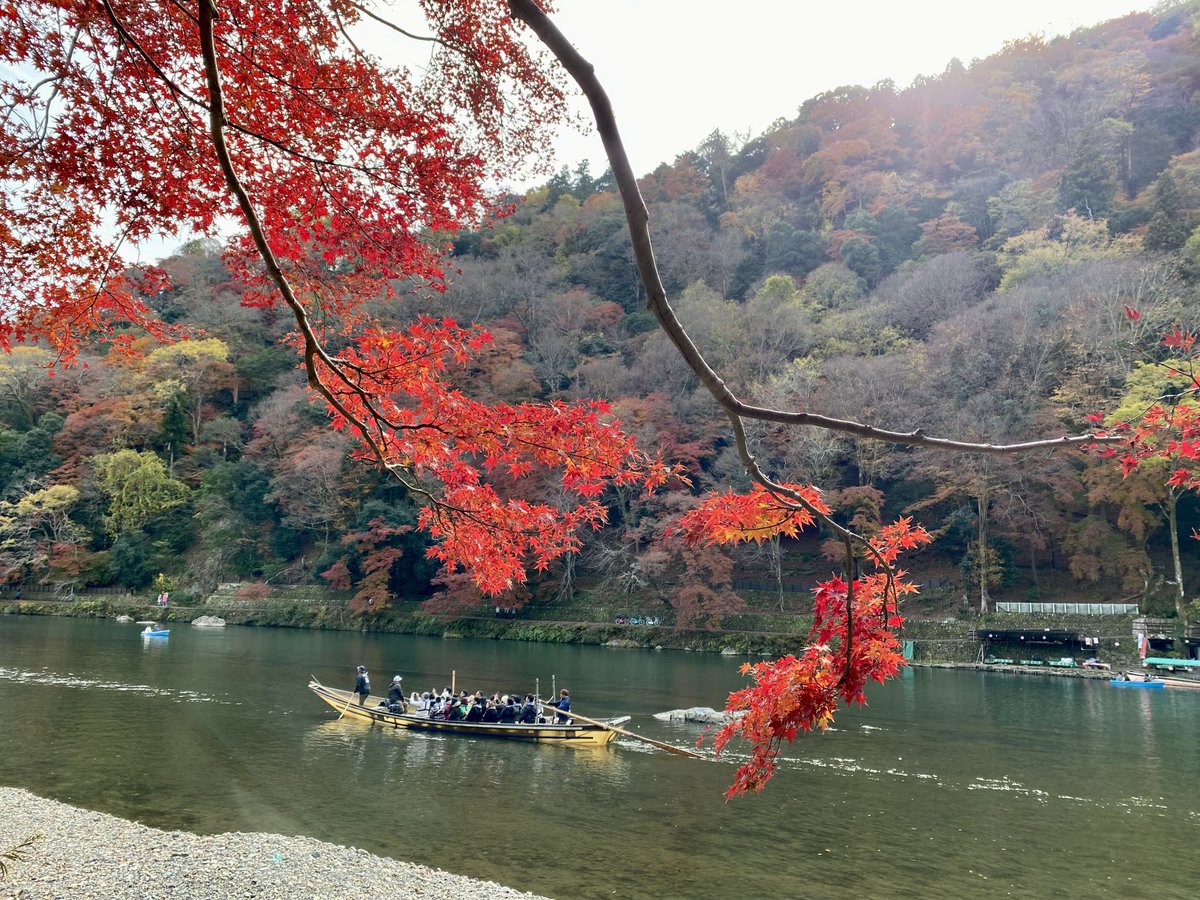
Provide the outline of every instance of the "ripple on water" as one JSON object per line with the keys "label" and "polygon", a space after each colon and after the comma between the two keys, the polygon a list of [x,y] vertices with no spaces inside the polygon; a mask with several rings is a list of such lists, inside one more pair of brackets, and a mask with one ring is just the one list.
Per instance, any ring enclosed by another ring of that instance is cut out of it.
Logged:
{"label": "ripple on water", "polygon": [[145,696],[164,697],[179,703],[208,703],[220,705],[241,705],[236,701],[208,695],[196,691],[171,689],[142,684],[107,681],[69,673],[57,673],[46,670],[37,671],[0,667],[0,681],[9,681],[14,683],[47,686],[56,686],[130,693]]}

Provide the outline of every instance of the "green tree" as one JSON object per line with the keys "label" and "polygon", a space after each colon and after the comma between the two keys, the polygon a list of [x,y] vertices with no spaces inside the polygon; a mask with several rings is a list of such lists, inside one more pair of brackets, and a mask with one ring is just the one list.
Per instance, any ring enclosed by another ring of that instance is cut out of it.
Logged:
{"label": "green tree", "polygon": [[108,499],[108,512],[104,519],[105,527],[113,537],[139,530],[153,519],[167,511],[186,502],[190,493],[186,485],[170,477],[166,467],[158,456],[148,451],[139,452],[127,449],[92,457],[91,461],[97,483]]}
{"label": "green tree", "polygon": [[1149,249],[1163,251],[1174,251],[1183,247],[1189,236],[1190,230],[1182,215],[1179,190],[1175,180],[1170,171],[1164,171],[1156,183],[1153,212],[1144,239],[1145,246]]}
{"label": "green tree", "polygon": [[149,354],[146,363],[146,373],[156,380],[156,391],[165,405],[178,399],[187,415],[193,446],[199,443],[205,405],[217,391],[234,386],[235,369],[228,359],[228,345],[215,337],[201,340],[183,341],[156,349]]}
{"label": "green tree", "polygon": [[77,544],[86,536],[84,530],[70,518],[70,512],[80,498],[80,490],[70,485],[52,485],[31,491],[14,502],[0,503],[0,566],[4,571],[6,580],[22,579],[32,574],[43,574],[55,546],[63,547]]}

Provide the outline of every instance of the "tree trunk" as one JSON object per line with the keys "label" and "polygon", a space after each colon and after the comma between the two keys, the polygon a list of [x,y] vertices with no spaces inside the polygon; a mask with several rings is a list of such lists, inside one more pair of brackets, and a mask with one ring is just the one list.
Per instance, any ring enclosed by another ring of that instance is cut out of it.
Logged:
{"label": "tree trunk", "polygon": [[977,498],[978,518],[978,560],[980,587],[980,614],[985,615],[989,612],[990,598],[988,591],[988,577],[989,573],[988,560],[988,492],[984,489]]}
{"label": "tree trunk", "polygon": [[573,552],[563,555],[563,573],[560,579],[558,590],[555,599],[557,603],[568,602],[574,599],[576,579],[575,572],[578,553]]}
{"label": "tree trunk", "polygon": [[1176,611],[1180,619],[1186,621],[1185,590],[1181,562],[1177,523],[1177,507],[1178,495],[1174,488],[1170,488],[1168,492],[1167,509],[1170,541],[1176,589]]}
{"label": "tree trunk", "polygon": [[782,557],[779,534],[774,534],[769,541],[767,549],[769,566],[777,588],[780,610],[785,611],[785,597],[782,582]]}

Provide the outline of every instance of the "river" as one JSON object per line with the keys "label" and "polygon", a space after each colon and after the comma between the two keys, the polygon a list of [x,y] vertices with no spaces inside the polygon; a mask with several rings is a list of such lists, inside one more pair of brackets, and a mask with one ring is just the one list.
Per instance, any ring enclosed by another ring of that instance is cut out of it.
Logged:
{"label": "river", "polygon": [[310,672],[329,685],[351,688],[355,664],[367,664],[378,693],[398,671],[409,690],[446,685],[503,692],[567,686],[581,714],[632,714],[632,731],[689,746],[699,726],[659,724],[650,714],[677,707],[716,706],[742,682],[735,659],[699,654],[348,633],[242,628],[206,630],[175,624],[167,641],[143,642],[134,626],[107,621],[0,616],[0,783],[167,829],[303,834],[556,897],[1075,897],[1195,897],[1193,857],[1200,824],[1200,692],[1117,690],[1100,681],[919,669],[869,693],[870,707],[841,714],[833,731],[799,739],[762,795],[724,802],[734,761],[688,760],[622,737],[601,751],[396,733],[341,720],[305,688]]}

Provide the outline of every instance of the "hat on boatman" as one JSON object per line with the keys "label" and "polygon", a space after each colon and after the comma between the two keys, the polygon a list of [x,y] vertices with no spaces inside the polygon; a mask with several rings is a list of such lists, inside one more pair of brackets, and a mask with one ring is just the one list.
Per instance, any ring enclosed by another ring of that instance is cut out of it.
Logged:
{"label": "hat on boatman", "polygon": [[402,681],[402,676],[398,675],[396,675],[392,678],[393,683],[398,683]]}
{"label": "hat on boatman", "polygon": [[358,672],[363,673],[367,672],[366,671],[366,667],[360,664],[357,668]]}

